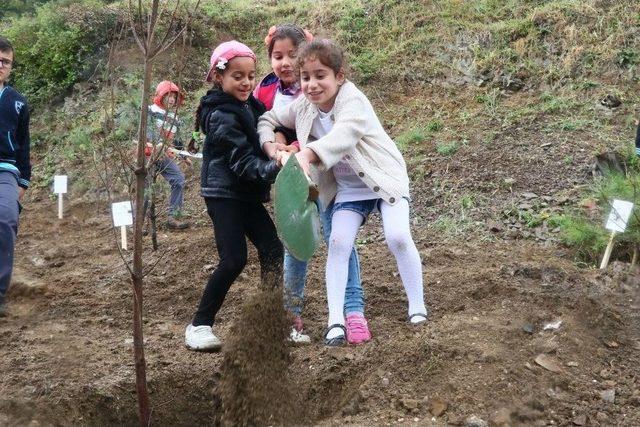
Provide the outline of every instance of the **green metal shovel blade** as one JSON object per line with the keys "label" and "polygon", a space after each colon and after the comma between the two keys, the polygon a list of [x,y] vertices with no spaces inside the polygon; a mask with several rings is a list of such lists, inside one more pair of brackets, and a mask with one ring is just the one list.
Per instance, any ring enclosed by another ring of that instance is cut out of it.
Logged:
{"label": "green metal shovel blade", "polygon": [[274,209],[276,226],[280,237],[288,251],[298,260],[305,261],[310,259],[319,245],[321,237],[318,209],[315,203],[309,200],[309,183],[295,156],[291,156],[279,173],[275,182],[275,198]]}

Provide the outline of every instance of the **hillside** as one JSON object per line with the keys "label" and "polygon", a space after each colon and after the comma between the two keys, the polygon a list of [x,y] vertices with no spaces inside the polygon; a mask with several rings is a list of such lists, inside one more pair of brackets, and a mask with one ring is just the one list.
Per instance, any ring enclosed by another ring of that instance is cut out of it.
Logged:
{"label": "hillside", "polygon": [[[363,346],[327,350],[321,341],[326,315],[324,280],[325,247],[314,259],[308,281],[305,320],[314,343],[290,349],[289,390],[294,396],[285,411],[276,395],[271,402],[247,402],[265,413],[288,414],[286,419],[258,419],[256,424],[329,425],[474,425],[473,416],[494,425],[640,425],[640,269],[628,265],[630,254],[619,249],[609,270],[595,270],[594,260],[564,244],[558,217],[583,210],[583,202],[594,182],[593,167],[596,153],[616,151],[633,166],[634,117],[639,117],[640,5],[626,1],[437,0],[433,1],[359,0],[303,1],[203,1],[190,32],[156,62],[154,82],[169,78],[179,81],[188,92],[184,115],[190,117],[206,88],[202,82],[212,47],[222,40],[237,37],[258,53],[260,75],[269,69],[262,41],[269,25],[293,20],[318,35],[334,38],[346,48],[350,78],[365,92],[406,158],[412,181],[412,231],[423,261],[427,303],[433,312],[428,327],[412,330],[404,322],[405,297],[377,217],[366,223],[358,238],[368,317],[374,340]],[[15,42],[19,61],[13,83],[33,101],[34,184],[24,203],[9,316],[0,320],[0,367],[6,379],[0,386],[0,425],[135,425],[136,414],[130,320],[131,291],[110,224],[105,177],[115,200],[127,198],[128,174],[114,168],[134,135],[142,72],[137,45],[125,30],[126,2],[49,1],[34,14],[3,20],[0,30]],[[145,336],[154,425],[235,424],[242,420],[222,410],[223,355],[189,353],[183,346],[184,333],[212,266],[217,262],[213,233],[199,190],[198,164],[186,171],[188,184],[185,210],[194,226],[183,232],[160,230],[161,262],[145,280]],[[252,249],[246,271],[230,292],[217,329],[225,340],[247,315],[243,307],[260,286],[256,252]],[[71,185],[65,219],[59,221],[49,188],[56,173],[68,174]],[[621,99],[621,105],[611,109],[600,102],[608,94]],[[150,265],[159,256],[145,240]],[[555,320],[563,320],[558,330],[543,328]],[[169,196],[165,185],[160,198]]]}

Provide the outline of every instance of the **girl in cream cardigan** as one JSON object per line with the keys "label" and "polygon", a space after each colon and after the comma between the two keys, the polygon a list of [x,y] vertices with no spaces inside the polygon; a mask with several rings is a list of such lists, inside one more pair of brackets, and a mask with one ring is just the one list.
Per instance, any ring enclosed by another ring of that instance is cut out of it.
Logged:
{"label": "girl in cream cardigan", "polygon": [[343,345],[345,341],[345,320],[343,310],[349,258],[358,230],[371,212],[380,212],[387,244],[395,257],[408,299],[408,320],[415,325],[426,322],[427,310],[424,303],[421,259],[411,236],[409,222],[409,181],[404,160],[395,144],[384,130],[367,97],[345,78],[343,53],[339,47],[329,40],[313,40],[298,54],[297,64],[304,97],[300,97],[284,108],[269,111],[259,119],[258,128],[261,144],[273,142],[275,127],[295,128],[301,150],[296,155],[297,161],[319,186],[321,209],[334,201],[331,232],[326,269],[326,281],[329,312],[328,327],[325,334],[325,344],[329,346]]}

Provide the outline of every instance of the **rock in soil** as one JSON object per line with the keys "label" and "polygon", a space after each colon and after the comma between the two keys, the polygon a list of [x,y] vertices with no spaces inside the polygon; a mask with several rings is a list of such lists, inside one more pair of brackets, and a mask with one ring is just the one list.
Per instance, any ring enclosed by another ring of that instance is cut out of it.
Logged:
{"label": "rock in soil", "polygon": [[587,422],[587,418],[585,414],[580,414],[582,415],[577,416],[572,420],[573,424],[578,426],[582,426],[586,425]]}
{"label": "rock in soil", "polygon": [[445,413],[448,407],[448,406],[447,402],[441,399],[436,399],[429,400],[429,411],[433,416],[438,417]]}
{"label": "rock in soil", "polygon": [[475,415],[473,415],[468,417],[465,421],[464,426],[467,427],[488,427],[488,422]]}
{"label": "rock in soil", "polygon": [[535,360],[536,363],[546,369],[552,372],[559,373],[563,372],[561,365],[555,357],[549,356],[545,354],[539,354]]}
{"label": "rock in soil", "polygon": [[615,389],[608,389],[601,392],[600,393],[601,399],[606,402],[609,403],[614,403],[615,399]]}

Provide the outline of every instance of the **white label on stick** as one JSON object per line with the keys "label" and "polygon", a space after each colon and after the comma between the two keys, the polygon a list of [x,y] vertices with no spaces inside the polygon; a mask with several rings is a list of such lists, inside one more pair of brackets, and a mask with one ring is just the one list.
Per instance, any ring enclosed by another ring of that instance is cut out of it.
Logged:
{"label": "white label on stick", "polygon": [[608,230],[622,233],[626,230],[627,223],[633,208],[633,203],[631,202],[620,200],[614,200],[612,204],[612,208],[605,226]]}
{"label": "white label on stick", "polygon": [[58,176],[54,176],[54,188],[53,192],[56,194],[62,194],[67,193],[67,176],[65,175],[56,175]]}
{"label": "white label on stick", "polygon": [[132,206],[130,201],[112,203],[112,213],[114,225],[116,227],[131,225],[133,224]]}

